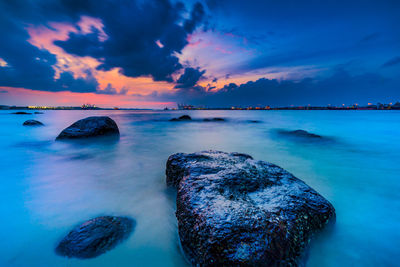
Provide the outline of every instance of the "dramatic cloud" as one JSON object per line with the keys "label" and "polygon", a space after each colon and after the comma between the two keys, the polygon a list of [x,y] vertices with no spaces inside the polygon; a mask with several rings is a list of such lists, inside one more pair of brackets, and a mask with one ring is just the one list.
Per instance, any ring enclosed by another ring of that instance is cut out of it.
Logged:
{"label": "dramatic cloud", "polygon": [[[338,69],[331,75],[324,78],[306,78],[299,81],[289,80],[281,80],[263,78],[239,85],[231,83],[218,90],[210,92],[204,89],[200,90],[195,90],[179,91],[172,94],[164,94],[158,96],[160,100],[168,100],[211,107],[250,106],[264,106],[268,105],[275,106],[304,105],[326,105],[330,104],[335,105],[361,103],[371,102],[372,100],[381,101],[389,101],[394,98],[400,98],[400,92],[398,89],[399,80],[386,79],[379,75],[370,73],[366,73],[358,75],[352,75],[342,69]],[[385,88],[384,92],[381,88]]]}
{"label": "dramatic cloud", "polygon": [[104,40],[99,39],[100,32],[96,30],[88,34],[70,32],[68,40],[54,42],[68,53],[80,56],[90,56],[101,62],[97,69],[106,71],[118,67],[125,76],[133,77],[151,75],[155,81],[173,81],[172,75],[182,67],[177,56],[188,43],[186,38],[200,25],[204,17],[204,9],[200,3],[195,4],[189,19],[184,19],[182,15],[184,8],[183,3],[172,4],[165,0],[156,0],[154,1],[122,1],[122,3],[112,5],[107,1],[91,1],[84,7],[80,9],[83,14],[101,19],[104,26],[104,32],[108,37]]}
{"label": "dramatic cloud", "polygon": [[184,72],[179,78],[176,82],[178,84],[174,87],[176,88],[185,89],[192,88],[196,85],[199,80],[203,75],[205,72],[205,70],[196,69],[194,68],[188,67],[187,69],[186,67]]}
{"label": "dramatic cloud", "polygon": [[86,71],[87,74],[85,78],[74,78],[72,73],[68,72],[63,72],[61,73],[59,78],[55,80],[55,88],[51,91],[62,91],[67,90],[73,92],[95,92],[98,86],[98,82],[97,81],[93,76],[90,71]]}
{"label": "dramatic cloud", "polygon": [[[70,32],[69,37],[66,41],[56,41],[55,44],[61,47],[70,54],[82,57],[89,56],[99,61],[98,70],[107,71],[117,67],[122,74],[131,77],[150,76],[156,81],[174,82],[173,74],[183,68],[177,56],[188,43],[187,38],[202,22],[204,18],[204,10],[202,5],[198,3],[194,6],[187,19],[185,7],[182,3],[171,4],[168,0],[138,1],[132,0],[106,1],[48,1],[44,0],[32,1],[17,0],[19,1],[1,1],[0,6],[0,29],[3,35],[7,40],[0,42],[0,86],[29,88],[34,90],[55,91],[90,92],[105,94],[113,94],[117,93],[108,87],[104,90],[99,90],[98,83],[91,70],[84,71],[81,77],[68,71],[61,71],[56,74],[55,67],[57,60],[55,55],[30,43],[30,37],[27,31],[27,26],[44,25],[50,28],[49,22],[70,23],[67,25],[75,25],[84,17],[91,17],[99,20],[103,25],[103,29],[96,28],[86,29],[77,26],[75,31]],[[127,89],[123,88],[122,93],[126,93]]]}
{"label": "dramatic cloud", "polygon": [[115,106],[134,106],[140,101],[151,103],[155,101],[176,102],[213,106],[336,104],[358,102],[396,101],[399,96],[399,81],[397,69],[400,65],[399,52],[400,32],[399,23],[400,2],[387,0],[377,1],[355,1],[329,0],[325,1],[257,0],[246,2],[239,0],[204,0],[199,3],[193,0],[86,0],[16,0],[12,1],[0,1],[0,28],[3,38],[0,44],[0,86],[10,93],[1,95],[3,99],[12,95],[21,96],[24,88],[39,91],[50,91],[42,95],[53,95],[52,102],[58,96],[60,103],[74,92],[82,95],[82,101],[109,103],[104,99],[119,99]]}
{"label": "dramatic cloud", "polygon": [[191,18],[185,21],[184,25],[184,29],[189,33],[192,33],[201,22],[202,24],[205,14],[205,12],[203,6],[199,2],[195,4],[193,9],[191,13]]}
{"label": "dramatic cloud", "polygon": [[23,87],[35,90],[52,91],[96,92],[97,82],[89,72],[85,77],[74,78],[72,74],[68,72],[64,72],[60,74],[59,78],[55,79],[55,71],[53,67],[56,62],[56,57],[46,50],[40,49],[34,46],[28,42],[30,37],[26,30],[26,23],[39,20],[31,17],[39,14],[32,14],[32,9],[26,14],[22,10],[17,9],[18,5],[23,5],[22,1],[2,1],[0,4],[0,30],[4,38],[0,43],[0,57],[4,63],[0,65],[0,86],[19,87]]}
{"label": "dramatic cloud", "polygon": [[115,95],[123,95],[127,94],[127,90],[128,91],[126,88],[122,88],[119,92],[109,83],[103,90],[98,90],[97,92],[98,94]]}

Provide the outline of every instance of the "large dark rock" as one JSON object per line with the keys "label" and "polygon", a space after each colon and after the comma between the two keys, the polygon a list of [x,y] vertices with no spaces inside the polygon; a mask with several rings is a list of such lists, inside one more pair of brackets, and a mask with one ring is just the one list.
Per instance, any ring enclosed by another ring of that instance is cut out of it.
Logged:
{"label": "large dark rock", "polygon": [[188,115],[183,115],[178,118],[174,118],[169,121],[187,121],[192,120],[190,116]]}
{"label": "large dark rock", "polygon": [[125,217],[101,216],[103,217],[98,217],[85,222],[74,229],[65,237],[61,241],[56,248],[56,253],[62,256],[81,258],[94,258],[110,250],[124,240],[128,238],[135,226],[135,220]]}
{"label": "large dark rock", "polygon": [[23,125],[24,126],[41,126],[45,125],[41,122],[36,120],[28,120],[24,122]]}
{"label": "large dark rock", "polygon": [[110,135],[119,135],[119,130],[117,125],[111,118],[104,116],[97,117],[89,117],[78,121],[74,123],[70,126],[62,131],[57,137],[56,140],[65,139],[73,139],[93,137],[99,136]]}
{"label": "large dark rock", "polygon": [[175,154],[169,157],[166,170],[167,184],[177,188],[177,209],[176,214],[181,245],[187,257],[193,265],[202,266],[284,266],[297,265],[302,251],[306,247],[314,233],[335,218],[335,210],[329,202],[302,181],[283,169],[271,163],[253,160],[251,156],[245,154],[214,151],[206,151],[192,154]]}

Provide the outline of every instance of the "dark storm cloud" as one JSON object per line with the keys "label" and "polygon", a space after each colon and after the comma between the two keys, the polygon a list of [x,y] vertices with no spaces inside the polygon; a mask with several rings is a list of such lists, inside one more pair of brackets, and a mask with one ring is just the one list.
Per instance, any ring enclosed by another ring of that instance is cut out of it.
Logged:
{"label": "dark storm cloud", "polygon": [[51,91],[62,91],[67,90],[73,92],[96,92],[97,86],[98,88],[98,83],[97,81],[90,71],[86,71],[86,75],[87,74],[85,78],[74,78],[72,73],[70,72],[62,72],[57,80],[55,80],[55,88]]}
{"label": "dark storm cloud", "polygon": [[193,88],[196,85],[199,80],[203,75],[205,72],[205,70],[202,70],[194,68],[188,67],[187,69],[186,67],[184,72],[179,78],[176,82],[178,84],[174,87],[176,88],[181,89]]}
{"label": "dark storm cloud", "polygon": [[103,43],[98,37],[99,31],[89,34],[71,33],[68,40],[54,42],[68,53],[83,56],[91,56],[102,62],[97,69],[106,70],[118,67],[124,75],[132,77],[145,76],[151,75],[155,81],[164,81],[173,82],[172,74],[183,68],[176,55],[188,44],[187,37],[202,23],[204,16],[203,6],[199,3],[195,4],[188,19],[183,18],[184,5],[180,3],[173,4],[165,0],[157,0],[144,2],[130,1],[122,1],[118,4],[111,4],[107,1],[88,1],[94,3],[82,9],[84,14],[102,19],[104,30],[108,37]]}
{"label": "dark storm cloud", "polygon": [[202,23],[203,20],[205,15],[205,11],[204,10],[203,5],[198,2],[198,3],[195,4],[191,13],[191,18],[185,21],[184,26],[186,32],[193,32],[200,23]]}
{"label": "dark storm cloud", "polygon": [[87,1],[69,0],[54,1],[46,0],[30,1],[26,0],[0,1],[0,30],[5,39],[0,42],[0,57],[8,64],[0,68],[0,86],[21,87],[35,90],[84,92],[105,93],[97,89],[98,83],[90,72],[85,77],[75,78],[68,72],[61,73],[59,79],[54,79],[55,73],[53,67],[56,63],[56,56],[47,51],[37,48],[28,42],[29,36],[26,29],[27,25],[44,25],[50,27],[47,23],[53,21],[75,23],[84,15],[101,19],[104,25],[104,30],[107,35],[107,39],[103,40],[100,32],[93,28],[90,34],[71,33],[68,40],[56,43],[69,53],[81,56],[90,56],[98,59],[101,63],[97,69],[108,70],[117,67],[127,76],[135,77],[142,76],[152,76],[155,81],[161,80],[173,82],[171,74],[183,68],[176,55],[188,44],[187,39],[188,34],[192,33],[202,22],[204,15],[202,4],[195,4],[187,20],[182,16],[186,9],[182,3],[172,4],[167,0],[142,1],[126,0],[113,1],[109,0],[99,1],[91,0]]}
{"label": "dark storm cloud", "polygon": [[281,80],[262,78],[255,81],[250,81],[240,85],[233,83],[226,85],[218,91],[208,91],[204,88],[195,90],[178,91],[173,94],[164,94],[158,96],[160,100],[182,102],[190,104],[201,105],[212,107],[251,106],[264,106],[268,105],[275,106],[304,105],[326,105],[331,104],[333,105],[374,102],[379,101],[394,101],[400,98],[400,90],[398,90],[399,79],[396,80],[385,78],[379,75],[371,73],[365,73],[357,75],[352,75],[345,70],[339,68],[330,76],[323,78],[306,78],[299,81],[289,80]]}
{"label": "dark storm cloud", "polygon": [[97,92],[98,94],[115,95],[126,95],[128,91],[126,88],[122,88],[119,92],[109,83],[103,90],[98,90]]}
{"label": "dark storm cloud", "polygon": [[399,57],[395,57],[389,60],[382,65],[382,67],[389,67],[394,66],[400,64],[400,57],[398,56]]}
{"label": "dark storm cloud", "polygon": [[[37,90],[52,91],[96,92],[97,82],[91,74],[88,74],[86,78],[74,78],[70,72],[61,72],[59,79],[54,79],[55,73],[53,66],[56,62],[56,56],[45,50],[42,50],[32,45],[28,42],[29,36],[26,30],[27,23],[37,22],[44,19],[38,14],[32,11],[41,9],[33,7],[31,2],[19,1],[4,1],[0,3],[0,31],[4,38],[0,43],[0,57],[8,64],[0,68],[0,86],[21,87]],[[31,6],[32,10],[25,11],[24,9]]]}

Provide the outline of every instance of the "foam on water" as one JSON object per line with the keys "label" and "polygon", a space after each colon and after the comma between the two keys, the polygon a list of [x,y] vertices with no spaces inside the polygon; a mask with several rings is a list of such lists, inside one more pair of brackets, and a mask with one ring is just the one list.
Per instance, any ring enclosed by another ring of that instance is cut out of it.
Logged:
{"label": "foam on water", "polygon": [[[175,215],[175,194],[165,186],[165,164],[169,155],[178,152],[191,152],[208,149],[243,152],[251,155],[258,160],[265,160],[279,165],[307,183],[329,200],[336,207],[337,219],[334,227],[321,233],[312,243],[307,262],[307,266],[397,266],[400,259],[400,153],[400,111],[137,111],[49,111],[36,115],[14,115],[7,111],[0,111],[0,214],[0,266],[188,266],[180,252]],[[67,259],[56,255],[54,249],[58,241],[77,224],[100,215],[130,216],[137,220],[136,229],[129,239],[111,251],[97,258],[88,260]],[[85,143],[53,142],[59,132],[76,120],[95,115],[109,116],[117,122],[122,136],[116,142]],[[335,142],[307,142],[281,137],[275,133],[277,129],[295,130],[301,129],[329,138]],[[23,127],[22,123],[28,119],[36,119],[44,123],[45,127],[31,128]],[[195,121],[174,123],[167,120],[188,113]],[[203,122],[204,118],[225,118],[225,122]]]}

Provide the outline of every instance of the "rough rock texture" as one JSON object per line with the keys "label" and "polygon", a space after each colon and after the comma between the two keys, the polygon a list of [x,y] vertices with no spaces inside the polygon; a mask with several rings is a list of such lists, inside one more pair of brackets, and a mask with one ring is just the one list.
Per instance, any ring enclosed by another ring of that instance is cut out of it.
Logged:
{"label": "rough rock texture", "polygon": [[119,135],[119,130],[117,125],[111,118],[104,116],[100,116],[98,117],[89,117],[78,121],[74,123],[70,126],[62,131],[57,137],[56,140],[65,139],[72,139],[92,137],[108,135]]}
{"label": "rough rock texture", "polygon": [[322,136],[308,132],[304,130],[295,130],[291,131],[281,130],[280,133],[282,134],[291,136],[296,137],[306,138],[321,139],[322,137]]}
{"label": "rough rock texture", "polygon": [[91,258],[96,257],[115,247],[117,245],[124,240],[128,238],[135,225],[135,220],[125,217],[101,216],[87,221],[74,229],[60,242],[56,248],[56,253],[62,256],[81,258]]}
{"label": "rough rock texture", "polygon": [[41,122],[36,120],[28,120],[24,122],[23,125],[24,126],[41,126],[45,125]]}
{"label": "rough rock texture", "polygon": [[190,116],[188,115],[183,115],[178,118],[174,118],[169,121],[185,121],[192,120]]}
{"label": "rough rock texture", "polygon": [[214,151],[206,151],[192,154],[177,153],[169,157],[166,170],[167,184],[177,188],[177,216],[179,232],[182,247],[187,257],[193,265],[202,266],[292,266],[297,264],[303,248],[307,246],[314,232],[324,227],[327,223],[335,218],[335,210],[329,202],[302,181],[278,166],[267,162],[253,160],[251,156],[245,154]]}

